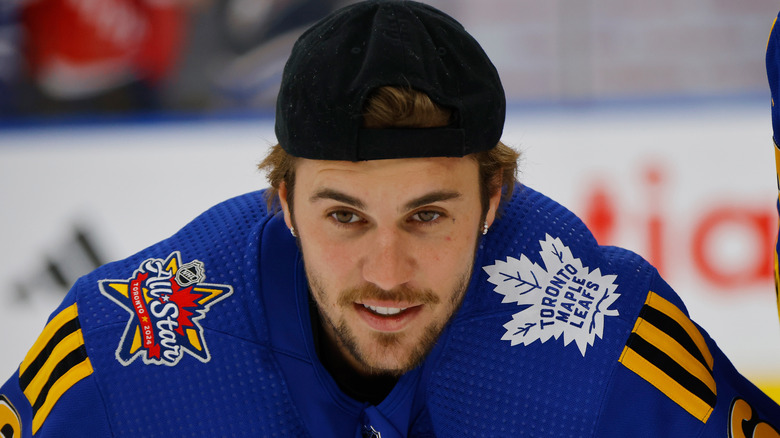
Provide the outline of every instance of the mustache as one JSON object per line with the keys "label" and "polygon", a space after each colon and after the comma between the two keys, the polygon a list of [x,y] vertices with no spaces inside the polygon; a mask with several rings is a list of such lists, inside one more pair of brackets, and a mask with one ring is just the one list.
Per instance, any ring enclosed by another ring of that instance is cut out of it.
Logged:
{"label": "mustache", "polygon": [[356,302],[361,302],[367,300],[390,301],[412,303],[425,305],[428,304],[439,304],[440,298],[429,289],[417,289],[404,285],[389,290],[385,290],[372,284],[367,284],[362,286],[348,289],[342,292],[338,299],[338,304],[344,306],[350,305]]}

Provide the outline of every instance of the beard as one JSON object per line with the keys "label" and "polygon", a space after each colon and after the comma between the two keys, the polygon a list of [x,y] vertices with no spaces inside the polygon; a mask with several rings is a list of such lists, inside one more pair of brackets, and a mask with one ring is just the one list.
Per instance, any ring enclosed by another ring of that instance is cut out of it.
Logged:
{"label": "beard", "polygon": [[336,301],[337,307],[347,311],[358,302],[369,300],[408,302],[431,307],[445,306],[444,311],[439,313],[427,325],[413,333],[401,332],[367,332],[368,340],[361,341],[343,313],[339,316],[331,315],[325,306],[329,294],[317,276],[307,270],[309,285],[320,315],[320,320],[326,335],[332,338],[333,348],[337,348],[352,357],[362,368],[357,371],[367,375],[386,375],[398,377],[420,365],[433,348],[444,329],[461,304],[468,288],[473,262],[467,271],[462,273],[448,295],[450,299],[443,302],[431,289],[414,289],[407,286],[402,286],[389,290],[384,290],[370,283],[359,287],[347,289],[338,293]]}

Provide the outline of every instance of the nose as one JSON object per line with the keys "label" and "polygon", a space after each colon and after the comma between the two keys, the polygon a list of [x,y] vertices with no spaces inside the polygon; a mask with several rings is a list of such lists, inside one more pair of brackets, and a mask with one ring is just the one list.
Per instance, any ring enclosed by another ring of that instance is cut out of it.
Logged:
{"label": "nose", "polygon": [[415,266],[411,244],[401,230],[390,228],[374,229],[374,238],[370,240],[368,247],[367,254],[362,267],[362,275],[365,280],[384,290],[391,290],[396,287],[411,281]]}

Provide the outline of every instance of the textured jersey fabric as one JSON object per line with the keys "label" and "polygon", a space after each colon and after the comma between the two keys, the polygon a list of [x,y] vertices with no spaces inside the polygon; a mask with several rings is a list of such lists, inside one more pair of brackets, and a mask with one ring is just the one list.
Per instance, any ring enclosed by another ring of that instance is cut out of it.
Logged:
{"label": "textured jersey fabric", "polygon": [[0,429],[4,437],[199,437],[203,436],[420,437],[550,436],[569,437],[679,436],[684,437],[779,436],[780,408],[745,379],[731,365],[705,331],[689,320],[683,303],[652,266],[633,253],[615,247],[600,247],[578,218],[553,201],[527,187],[521,187],[480,244],[469,290],[461,307],[422,366],[402,376],[390,394],[376,406],[358,402],[344,395],[318,360],[312,335],[308,291],[300,254],[281,217],[267,212],[262,191],[240,196],[210,209],[175,235],[128,258],[106,265],[77,281],[15,373],[0,390]]}

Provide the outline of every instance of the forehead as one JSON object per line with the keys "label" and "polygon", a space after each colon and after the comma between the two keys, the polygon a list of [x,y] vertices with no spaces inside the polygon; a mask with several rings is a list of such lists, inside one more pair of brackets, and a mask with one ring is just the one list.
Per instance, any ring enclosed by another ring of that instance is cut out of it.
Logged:
{"label": "forehead", "polygon": [[470,157],[447,158],[442,156],[432,158],[424,158],[373,160],[357,162],[299,159],[296,170],[296,190],[315,190],[324,186],[335,185],[341,188],[391,188],[401,191],[411,189],[417,186],[442,188],[447,187],[467,189],[471,186],[478,189],[478,163]]}

